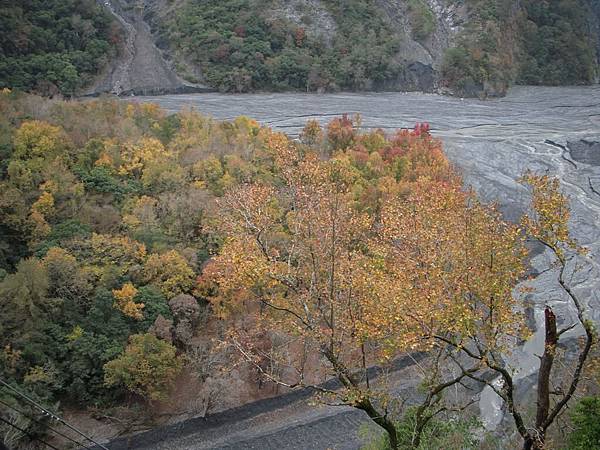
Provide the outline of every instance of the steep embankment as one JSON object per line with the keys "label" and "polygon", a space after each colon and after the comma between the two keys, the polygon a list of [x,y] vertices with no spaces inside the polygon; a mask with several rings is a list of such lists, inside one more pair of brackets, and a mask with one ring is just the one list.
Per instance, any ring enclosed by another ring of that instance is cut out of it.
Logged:
{"label": "steep embankment", "polygon": [[446,2],[442,0],[377,0],[376,4],[381,11],[393,30],[400,35],[399,45],[393,60],[404,68],[398,76],[389,78],[378,85],[378,90],[407,91],[414,90],[428,92],[438,91],[442,86],[440,77],[444,55],[447,49],[454,45],[457,37],[467,17],[467,12],[464,6]]}
{"label": "steep embankment", "polygon": [[128,0],[98,0],[118,21],[122,26],[124,38],[119,57],[112,62],[87,93],[92,95],[107,92],[123,95],[133,94],[142,95],[191,92],[196,92],[209,89],[202,84],[186,82],[179,77],[156,46],[148,24],[143,20],[143,8],[139,8],[135,2]]}

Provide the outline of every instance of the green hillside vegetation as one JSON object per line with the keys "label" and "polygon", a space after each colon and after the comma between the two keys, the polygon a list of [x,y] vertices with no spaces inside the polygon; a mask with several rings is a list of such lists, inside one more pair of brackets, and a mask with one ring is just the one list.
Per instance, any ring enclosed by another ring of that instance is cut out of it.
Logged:
{"label": "green hillside vegetation", "polygon": [[71,95],[91,81],[93,77],[115,54],[115,50],[119,37],[119,29],[112,21],[110,15],[93,0],[3,0],[0,4],[0,88],[7,87],[38,92],[45,95],[51,95],[59,92],[66,95]]}
{"label": "green hillside vegetation", "polygon": [[436,19],[428,4],[423,0],[409,0],[408,5],[411,21],[413,38],[420,42],[424,40],[436,29]]}
{"label": "green hillside vegetation", "polygon": [[443,82],[460,94],[467,94],[471,91],[483,88],[490,95],[502,95],[511,84],[553,85],[588,84],[593,82],[598,72],[598,60],[596,56],[598,37],[593,34],[590,21],[593,17],[590,1],[585,0],[566,0],[546,2],[527,0],[519,2],[520,9],[513,0],[464,0],[469,9],[471,17],[456,46],[447,50],[442,69]]}
{"label": "green hillside vegetation", "polygon": [[[171,343],[157,345],[144,336],[159,316],[172,321],[173,302],[197,301],[187,295],[192,293],[200,266],[216,243],[203,230],[210,199],[227,186],[251,176],[260,176],[261,169],[240,156],[258,146],[264,137],[256,123],[243,118],[231,123],[218,123],[193,113],[170,117],[153,105],[134,106],[114,101],[78,103],[51,102],[40,98],[7,92],[0,94],[1,125],[4,137],[0,187],[0,265],[1,269],[0,296],[0,376],[47,401],[79,405],[112,404],[129,385],[134,393],[147,393],[149,398],[159,398],[174,380],[174,371],[159,372],[161,359],[172,360],[165,367],[177,367]],[[123,367],[139,358],[133,348],[118,360],[132,335],[131,346],[139,345],[148,362],[154,360],[155,371],[138,373],[151,377],[146,383],[136,378],[133,366],[128,377]],[[109,370],[105,375],[104,365],[115,359]]]}
{"label": "green hillside vegetation", "polygon": [[184,3],[163,26],[162,34],[170,44],[202,69],[208,84],[225,92],[242,92],[256,90],[358,90],[371,89],[381,82],[396,76],[402,68],[392,61],[398,47],[398,36],[382,16],[374,2],[362,0],[326,1],[326,5],[336,19],[337,31],[330,46],[326,45],[322,36],[311,36],[304,28],[284,19],[266,16],[271,3],[259,0],[229,0],[221,2],[198,0]]}
{"label": "green hillside vegetation", "polygon": [[574,0],[563,0],[555,2],[541,2],[533,0],[527,0],[524,4],[524,13],[520,23],[523,54],[520,64],[517,82],[525,84],[562,85],[567,84],[588,84],[593,81],[598,71],[596,49],[598,38],[590,35],[589,18],[593,15],[588,3]]}
{"label": "green hillside vegetation", "polygon": [[[412,34],[405,36],[404,25],[393,16],[399,5],[371,0],[320,0],[313,5],[297,3],[289,14],[290,4],[275,0],[183,0],[176,5],[168,2],[161,11],[147,10],[157,39],[181,74],[190,81],[201,82],[222,92],[281,91],[357,91],[389,89],[406,74],[407,68],[399,54],[403,40],[412,38],[428,47],[432,35],[438,31],[438,18],[424,0],[406,0],[404,7]],[[467,14],[456,42],[445,52],[437,78],[439,85],[458,95],[502,96],[513,83],[550,85],[591,84],[598,75],[598,5],[592,0],[539,1],[535,0],[447,0],[447,2],[466,6]],[[0,4],[0,86],[48,95],[79,93],[109,61],[115,58],[123,30],[107,11],[92,0],[77,1],[7,0]],[[322,29],[317,14],[332,23],[330,29]]]}
{"label": "green hillside vegetation", "polygon": [[[201,0],[189,1],[175,11],[162,27],[162,37],[180,54],[202,69],[208,84],[222,91],[231,92],[262,90],[373,90],[402,73],[402,64],[394,62],[402,35],[384,15],[380,4],[366,0],[339,2],[323,0],[322,4],[332,15],[337,26],[330,46],[322,36],[307,33],[306,27],[272,15],[275,2],[260,0],[229,0],[217,3]],[[472,95],[482,91],[490,95],[503,95],[508,87],[515,83],[555,85],[592,83],[599,69],[596,54],[597,38],[591,28],[592,12],[589,0],[562,0],[558,2],[542,2],[531,0],[516,3],[512,0],[456,0],[467,5],[469,16],[455,46],[447,50],[441,69],[441,83],[461,95]],[[427,4],[420,0],[411,0],[406,3],[414,39],[423,42],[436,30],[436,18]],[[311,17],[303,16],[302,22],[310,25]]]}

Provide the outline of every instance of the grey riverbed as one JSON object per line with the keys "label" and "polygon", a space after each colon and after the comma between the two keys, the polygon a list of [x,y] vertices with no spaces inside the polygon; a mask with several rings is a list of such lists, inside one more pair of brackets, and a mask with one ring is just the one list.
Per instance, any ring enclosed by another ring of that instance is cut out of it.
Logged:
{"label": "grey riverbed", "polygon": [[[441,139],[448,157],[462,172],[466,184],[472,186],[485,200],[498,202],[507,219],[517,220],[528,203],[528,192],[515,181],[528,169],[558,176],[571,200],[572,210],[572,229],[577,239],[590,250],[589,255],[578,259],[571,283],[587,300],[588,317],[600,323],[600,173],[600,86],[551,88],[539,87],[516,87],[505,98],[487,101],[454,98],[418,93],[322,94],[258,94],[240,95],[200,94],[151,97],[132,97],[133,101],[154,102],[170,112],[191,108],[219,119],[231,119],[241,115],[249,116],[275,129],[297,136],[307,120],[313,118],[325,123],[333,117],[346,113],[362,115],[362,127],[389,130],[411,127],[417,122],[430,122],[433,135]],[[357,424],[365,419],[345,409],[335,410],[324,408],[315,412],[300,406],[289,406],[265,414],[262,420],[250,419],[242,436],[234,432],[229,439],[225,428],[220,436],[206,440],[192,433],[181,439],[144,447],[153,449],[248,448],[267,448],[288,449],[297,448],[298,436],[305,436],[303,429],[311,435],[301,448],[356,448],[360,441],[356,435]],[[532,321],[538,331],[508,358],[508,363],[515,369],[517,378],[524,380],[536,370],[543,347],[542,323],[544,305],[551,305],[561,318],[560,327],[576,322],[574,310],[556,282],[556,271],[548,270],[551,260],[546,253],[541,252],[532,258],[532,271],[537,275],[531,283],[534,291],[523,296],[523,304],[529,308]],[[481,394],[479,404],[483,421],[488,429],[493,430],[503,421],[502,401],[487,387]],[[335,428],[335,433],[320,433],[322,427]],[[567,337],[573,338],[582,332],[576,327]]]}

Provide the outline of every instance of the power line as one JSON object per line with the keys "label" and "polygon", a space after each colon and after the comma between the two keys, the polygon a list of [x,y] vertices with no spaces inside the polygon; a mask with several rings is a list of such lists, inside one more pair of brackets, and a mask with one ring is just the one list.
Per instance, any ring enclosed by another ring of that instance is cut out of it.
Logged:
{"label": "power line", "polygon": [[25,394],[22,393],[0,378],[0,383],[25,400],[39,409],[45,414],[50,417],[60,422],[68,428],[87,440],[104,450],[109,450],[108,448],[101,444],[97,442],[73,426],[68,423],[60,417],[54,413],[48,410]]}
{"label": "power line", "polygon": [[0,404],[2,404],[25,417],[30,420],[44,427],[65,438],[77,445],[86,449],[91,450],[91,448],[87,446],[72,438],[58,430],[57,430],[50,426],[41,422],[41,421],[29,415],[23,411],[1,400],[0,399]]}
{"label": "power line", "polygon": [[10,422],[6,420],[0,416],[0,421],[16,429],[33,440],[36,440],[40,442],[54,450],[59,450],[58,448],[41,439],[42,438],[37,438],[33,436],[25,430]]}

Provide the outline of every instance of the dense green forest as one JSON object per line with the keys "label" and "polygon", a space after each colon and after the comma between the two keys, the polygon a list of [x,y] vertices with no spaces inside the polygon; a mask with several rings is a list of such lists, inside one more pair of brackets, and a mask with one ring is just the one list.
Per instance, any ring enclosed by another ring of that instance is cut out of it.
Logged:
{"label": "dense green forest", "polygon": [[109,14],[93,0],[1,0],[0,5],[0,88],[7,87],[37,92],[48,95],[59,93],[70,95],[89,83],[108,61],[116,56],[116,47],[120,34],[118,26],[112,22]]}
{"label": "dense green forest", "polygon": [[[435,77],[435,86],[460,95],[503,95],[513,83],[555,85],[593,83],[598,73],[600,7],[591,0],[538,1],[534,0],[445,0],[444,7],[457,7],[457,35],[452,35],[439,22],[444,19],[423,0],[408,0],[400,5],[389,1],[362,0],[299,2],[288,3],[277,0],[186,0],[176,3],[149,3],[139,9],[152,26],[156,39],[179,73],[190,81],[203,83],[222,92],[274,91],[293,90],[307,91],[368,90],[416,88],[412,77]],[[0,86],[51,95],[58,93],[69,95],[81,92],[108,63],[116,58],[124,30],[103,7],[91,0],[75,1],[4,0],[0,5]],[[411,74],[411,63],[417,46],[421,53],[430,53],[434,61],[426,72]],[[121,0],[121,7],[131,15],[136,10],[128,0]],[[436,50],[439,39],[449,39],[449,48]]]}
{"label": "dense green forest", "polygon": [[482,86],[492,93],[503,93],[512,83],[539,85],[568,85],[593,83],[598,75],[599,65],[599,37],[591,25],[600,20],[597,16],[598,10],[594,12],[592,2],[573,0],[550,1],[524,0],[517,4],[511,0],[465,0],[471,12],[471,19],[459,37],[457,46],[447,49],[442,69],[442,76],[445,82],[457,92],[464,92],[475,86]]}
{"label": "dense green forest", "polygon": [[598,74],[598,57],[600,53],[598,46],[599,37],[591,33],[589,20],[594,14],[590,4],[578,2],[574,0],[564,0],[557,2],[542,2],[531,0],[524,2],[524,11],[520,26],[523,55],[521,59],[517,81],[524,84],[560,85],[565,84],[590,84]]}
{"label": "dense green forest", "polygon": [[336,20],[337,31],[329,44],[323,36],[307,32],[306,28],[283,18],[267,18],[269,3],[252,0],[234,0],[222,2],[201,0],[184,3],[163,26],[162,34],[171,45],[203,69],[208,84],[223,91],[282,90],[362,90],[376,88],[378,83],[397,76],[402,67],[393,60],[398,48],[399,36],[390,24],[384,20],[381,12],[373,2],[358,0],[343,2],[329,1],[323,2]]}

